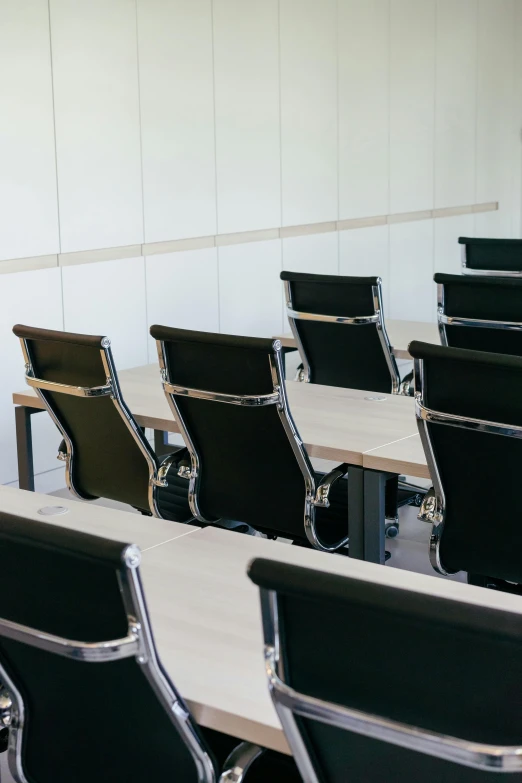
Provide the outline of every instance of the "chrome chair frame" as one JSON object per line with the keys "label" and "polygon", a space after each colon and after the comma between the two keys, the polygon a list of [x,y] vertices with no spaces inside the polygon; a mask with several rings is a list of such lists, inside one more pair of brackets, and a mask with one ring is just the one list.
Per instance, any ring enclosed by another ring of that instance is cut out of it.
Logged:
{"label": "chrome chair frame", "polygon": [[481,270],[473,269],[467,266],[466,244],[461,244],[461,258],[462,272],[464,275],[477,276],[503,277],[518,278],[522,277],[522,271],[496,270]]}
{"label": "chrome chair frame", "polygon": [[162,467],[148,442],[125,403],[121,391],[112,355],[110,338],[104,337],[101,343],[100,353],[106,376],[106,384],[98,387],[77,387],[70,385],[46,381],[35,377],[30,349],[27,339],[20,338],[25,364],[25,380],[30,387],[34,388],[61,434],[66,445],[65,457],[59,455],[59,458],[65,461],[66,484],[70,492],[79,499],[88,500],[74,484],[73,476],[74,452],[73,444],[69,435],[62,425],[46,392],[60,393],[92,399],[104,396],[109,396],[147,462],[149,473],[148,503],[151,514],[155,517],[161,518],[157,507],[156,496],[156,488],[168,485],[162,477]]}
{"label": "chrome chair frame", "polygon": [[315,507],[329,507],[329,493],[332,485],[347,472],[347,465],[339,466],[326,475],[317,486],[313,469],[304,445],[289,409],[284,378],[281,341],[277,340],[272,341],[272,352],[269,358],[273,385],[273,393],[257,396],[220,394],[205,390],[191,389],[174,385],[168,374],[166,353],[163,341],[157,340],[157,348],[163,389],[174,417],[178,424],[191,459],[188,500],[193,515],[198,521],[210,524],[216,521],[207,519],[202,515],[198,501],[198,494],[201,459],[187,429],[176,400],[176,396],[187,396],[225,404],[230,404],[254,407],[270,405],[276,405],[279,416],[302,473],[305,485],[304,526],[306,538],[314,548],[327,552],[335,551],[348,544],[348,536],[332,546],[325,545],[321,540],[316,530]]}
{"label": "chrome chair frame", "polygon": [[[86,662],[100,663],[133,657],[142,668],[147,679],[169,718],[188,748],[195,762],[199,783],[216,783],[217,778],[214,763],[206,751],[194,729],[191,718],[179,696],[159,666],[138,570],[141,560],[141,551],[134,545],[128,545],[122,555],[122,565],[118,575],[122,597],[128,620],[128,634],[122,639],[93,643],[70,640],[42,632],[36,629],[14,623],[0,618],[0,637],[8,638],[65,657]],[[23,697],[4,667],[0,665],[0,679],[4,684],[12,700],[11,714],[9,724],[9,742],[7,754],[9,769],[16,783],[28,783],[24,773],[22,761],[22,749],[25,711]]]}
{"label": "chrome chair frame", "polygon": [[415,384],[415,414],[420,437],[426,457],[430,475],[433,482],[433,492],[427,493],[428,504],[421,511],[421,519],[432,523],[429,554],[431,564],[435,571],[443,575],[448,575],[456,573],[445,568],[440,557],[440,544],[444,527],[444,522],[446,503],[444,490],[438,469],[427,423],[437,424],[508,437],[522,438],[522,426],[510,425],[436,411],[424,406],[424,380],[423,361],[416,358],[414,362]]}
{"label": "chrome chair frame", "polygon": [[263,623],[265,666],[271,697],[280,720],[287,740],[304,783],[321,783],[294,716],[311,719],[362,735],[414,751],[420,752],[459,764],[489,772],[509,773],[522,771],[522,747],[488,745],[440,734],[393,720],[332,703],[297,692],[286,684],[281,650],[277,600],[277,592],[261,588],[261,606]]}
{"label": "chrome chair frame", "polygon": [[[437,319],[439,332],[441,343],[444,347],[448,345],[446,330],[447,325],[455,326],[470,327],[515,331],[522,331],[522,323],[518,322],[509,322],[493,320],[466,318],[468,317],[449,316],[445,314],[444,284],[437,284]],[[517,275],[507,275],[511,277]]]}
{"label": "chrome chair frame", "polygon": [[288,319],[303,365],[302,378],[303,382],[310,382],[310,365],[296,326],[296,320],[307,320],[358,326],[362,325],[375,324],[389,370],[391,381],[391,394],[401,394],[401,384],[400,375],[387,333],[383,317],[382,288],[381,278],[377,278],[378,284],[372,287],[372,292],[374,307],[374,312],[367,316],[338,316],[326,315],[297,311],[293,307],[290,281],[284,281],[287,315]]}

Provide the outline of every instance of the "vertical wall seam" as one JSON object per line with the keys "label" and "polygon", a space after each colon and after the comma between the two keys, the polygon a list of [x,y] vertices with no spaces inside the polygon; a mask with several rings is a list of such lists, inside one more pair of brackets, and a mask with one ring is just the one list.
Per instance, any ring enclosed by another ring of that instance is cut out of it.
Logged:
{"label": "vertical wall seam", "polygon": [[[337,137],[336,141],[337,145],[337,221],[341,220],[340,206],[341,206],[340,196],[341,168],[340,141],[340,38],[339,27],[340,17],[339,4],[342,0],[336,0],[335,10],[336,16],[336,103]],[[337,262],[338,274],[340,274],[340,268],[341,262],[340,255],[341,251],[340,244],[340,231],[337,229],[337,249],[338,257]]]}
{"label": "vertical wall seam", "polygon": [[[387,213],[391,214],[391,135],[392,131],[391,112],[391,50],[392,42],[391,19],[392,13],[391,4],[391,0],[388,0],[387,7],[387,26],[388,30],[387,41],[387,105],[388,127],[388,143],[387,166],[388,172]],[[387,309],[391,314],[391,274],[392,270],[391,257],[391,226],[387,224],[387,244],[388,252],[386,289],[385,300]]]}
{"label": "vertical wall seam", "polygon": [[[277,22],[278,44],[278,90],[279,112],[279,163],[280,185],[280,226],[283,227],[283,146],[282,123],[282,79],[281,36],[281,0],[277,1]],[[281,270],[284,266],[284,242],[281,238]]]}
{"label": "vertical wall seam", "polygon": [[[138,6],[139,0],[134,0],[135,8],[136,50],[137,83],[138,91],[139,140],[140,156],[141,191],[142,203],[142,231],[143,243],[147,243],[145,217],[144,167],[143,144],[142,113],[141,88],[140,65],[139,30],[139,17]],[[150,360],[149,351],[149,340],[148,329],[149,325],[148,308],[147,260],[143,253],[143,246],[142,248],[143,271],[145,302],[145,343],[147,360]]]}
{"label": "vertical wall seam", "polygon": [[[433,21],[434,27],[434,48],[433,52],[434,56],[433,65],[434,70],[433,75],[433,84],[434,88],[433,99],[433,198],[433,210],[437,207],[436,197],[437,175],[437,107],[437,91],[438,81],[437,76],[438,54],[438,48],[439,0],[434,0],[434,17]],[[436,234],[437,226],[435,220],[432,220],[432,277],[435,272],[436,254]]]}
{"label": "vertical wall seam", "polygon": [[[52,104],[53,126],[53,132],[55,159],[55,175],[58,231],[58,240],[59,254],[62,250],[61,237],[60,202],[59,193],[58,162],[57,141],[56,118],[54,80],[53,54],[52,43],[51,12],[50,0],[48,0],[48,18],[49,40],[50,67],[51,71],[51,92]],[[65,329],[65,309],[64,302],[63,273],[60,268],[60,287],[62,315],[62,328]]]}
{"label": "vertical wall seam", "polygon": [[[478,121],[479,99],[479,39],[480,17],[480,0],[475,0],[475,90],[475,106],[474,129],[474,204],[477,200],[478,184]],[[477,216],[473,215],[473,235],[476,235]]]}
{"label": "vertical wall seam", "polygon": [[[216,223],[216,235],[219,234],[219,217],[218,194],[218,175],[217,134],[216,105],[216,85],[215,62],[215,38],[214,15],[214,0],[210,0],[211,26],[212,67],[213,111],[214,137],[214,175]],[[218,309],[218,328],[221,333],[221,313],[220,290],[220,248],[216,247],[217,285]]]}

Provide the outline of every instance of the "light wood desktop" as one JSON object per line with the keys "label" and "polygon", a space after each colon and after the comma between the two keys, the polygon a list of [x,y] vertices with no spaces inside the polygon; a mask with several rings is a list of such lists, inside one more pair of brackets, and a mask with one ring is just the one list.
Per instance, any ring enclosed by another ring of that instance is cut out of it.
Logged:
{"label": "light wood desktop", "polygon": [[[432,323],[386,319],[386,328],[393,352],[397,358],[406,359],[411,359],[408,350],[408,344],[414,340],[437,344],[440,344],[440,341],[437,324]],[[296,348],[295,340],[291,332],[287,332],[281,335],[275,335],[276,339],[280,339],[283,347],[290,348]]]}
{"label": "light wood desktop", "polygon": [[[25,517],[42,523],[55,525],[126,543],[133,543],[139,546],[142,551],[161,545],[181,536],[198,531],[199,527],[147,517],[135,513],[108,508],[97,504],[21,490],[14,488],[0,485],[0,512]],[[67,509],[67,513],[49,516],[39,513],[42,508],[61,507]]]}
{"label": "light wood desktop", "polygon": [[350,575],[381,584],[461,601],[522,613],[522,604],[518,596],[472,587],[468,585],[296,547],[281,543],[209,528],[144,552],[141,568],[148,606],[161,659],[200,724],[279,751],[289,751],[269,695],[264,667],[262,633],[258,590],[246,576],[247,565],[254,557],[263,557],[339,574]]}
{"label": "light wood desktop", "polygon": [[[301,436],[311,456],[331,460],[344,461],[354,465],[363,465],[363,453],[416,433],[413,399],[401,396],[301,383],[290,381],[286,385],[291,411]],[[140,425],[169,432],[180,432],[163,393],[158,365],[153,364],[121,371],[119,377],[122,392],[128,406]],[[45,406],[30,387],[13,394],[13,402],[17,405],[41,409]]]}

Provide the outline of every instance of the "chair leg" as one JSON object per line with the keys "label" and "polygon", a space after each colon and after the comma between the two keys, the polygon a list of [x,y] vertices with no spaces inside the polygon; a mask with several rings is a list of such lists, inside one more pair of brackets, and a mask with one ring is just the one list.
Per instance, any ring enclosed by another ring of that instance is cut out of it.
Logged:
{"label": "chair leg", "polygon": [[218,783],[243,783],[245,780],[245,776],[253,763],[263,753],[265,749],[247,742],[243,742],[233,750],[225,761],[224,768]]}

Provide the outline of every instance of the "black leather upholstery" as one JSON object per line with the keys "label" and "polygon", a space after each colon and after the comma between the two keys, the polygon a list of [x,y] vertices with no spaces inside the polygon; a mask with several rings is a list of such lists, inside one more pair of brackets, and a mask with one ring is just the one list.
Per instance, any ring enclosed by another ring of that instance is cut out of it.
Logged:
{"label": "black leather upholstery", "polygon": [[[375,324],[353,325],[296,319],[295,325],[310,367],[310,381],[319,384],[389,393],[393,389],[390,372]],[[379,277],[350,277],[296,273],[283,271],[280,278],[290,283],[293,310],[302,312],[342,317],[371,316],[376,312],[371,287],[379,285]]]}
{"label": "black leather upholstery", "polygon": [[466,247],[466,267],[479,271],[484,270],[517,272],[522,271],[522,239],[501,239],[460,237],[458,242]]}
{"label": "black leather upholstery", "polygon": [[[252,581],[263,589],[276,591],[280,634],[280,649],[286,682],[300,693],[442,734],[477,742],[522,745],[522,616],[447,599],[349,577],[343,577],[266,560],[255,560],[248,571]],[[444,783],[493,783],[501,778],[495,773],[486,773],[317,722],[297,719],[321,783],[418,783],[425,781]],[[391,676],[383,676],[383,643],[391,664]],[[509,775],[509,780],[522,781],[522,774]]]}
{"label": "black leather upholstery", "polygon": [[[135,657],[100,664],[69,659],[17,642],[0,637],[0,661],[22,694],[26,711],[22,760],[27,780],[31,783],[90,783],[99,780],[139,783],[164,780],[198,781],[192,757]],[[0,617],[49,633],[84,642],[98,642],[124,637],[128,631],[128,620],[122,599],[120,579],[123,552],[127,545],[73,531],[0,513],[0,558],[3,584],[10,587],[0,591]]]}
{"label": "black leather upholstery", "polygon": [[[177,395],[176,400],[187,430],[199,456],[200,465],[197,499],[204,519],[215,520],[220,518],[240,521],[268,534],[304,540],[305,482],[290,441],[284,428],[276,405],[249,407]],[[217,393],[241,395],[263,395],[273,393],[274,385],[269,360],[272,353],[272,340],[203,333],[152,325],[151,335],[164,343],[169,380],[175,385]],[[338,526],[335,515],[328,519],[320,512],[320,534],[333,543],[346,535],[347,514]]]}
{"label": "black leather upholstery", "polygon": [[[522,583],[522,528],[518,519],[520,468],[522,461],[522,439],[428,422],[428,428],[446,500],[446,509],[440,551],[443,564],[448,570],[469,572]],[[522,358],[512,356],[436,346],[413,341],[409,348],[411,355],[423,361],[424,383],[424,404],[433,410],[508,425],[522,425]]]}
{"label": "black leather upholstery", "polygon": [[[149,510],[148,494],[149,472],[146,460],[110,397],[86,398],[45,391],[43,395],[47,405],[51,408],[72,440],[74,451],[72,477],[74,485],[85,498],[103,497],[126,503],[145,511]],[[101,356],[103,338],[87,335],[78,335],[18,325],[13,328],[15,335],[26,339],[35,376],[43,380],[84,387],[104,386],[107,379]]]}
{"label": "black leather upholstery", "polygon": [[[438,273],[433,277],[436,283],[443,286],[444,294],[444,313],[448,316],[509,322],[522,323],[522,279],[482,277],[467,277],[463,275],[451,275]],[[452,325],[445,326],[448,345],[452,347],[522,356],[522,331],[516,331],[494,328]]]}

